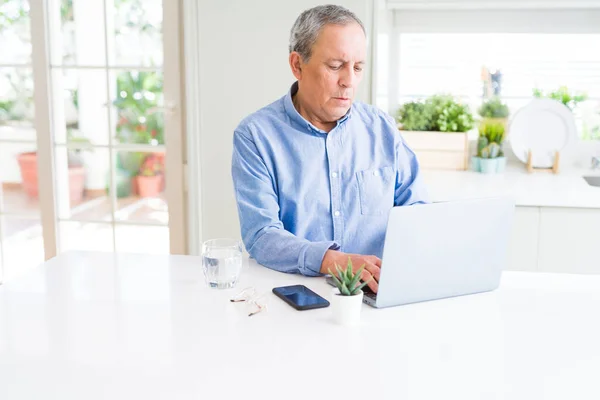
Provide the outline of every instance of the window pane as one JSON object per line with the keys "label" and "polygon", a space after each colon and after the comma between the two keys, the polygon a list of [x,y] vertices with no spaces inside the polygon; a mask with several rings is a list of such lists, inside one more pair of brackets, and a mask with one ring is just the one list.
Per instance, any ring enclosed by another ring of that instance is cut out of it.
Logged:
{"label": "window pane", "polygon": [[152,71],[111,71],[111,83],[114,91],[112,104],[114,108],[113,119],[115,142],[120,143],[158,145],[164,143],[163,77],[162,72]]}
{"label": "window pane", "polygon": [[108,193],[110,174],[110,160],[108,148],[67,148],[63,146],[57,146],[55,150],[56,172],[56,193],[58,216],[63,219],[91,220],[96,221],[101,220],[111,222],[111,206]]}
{"label": "window pane", "polygon": [[[0,68],[0,128],[6,131],[5,127],[29,127],[33,126],[34,109],[33,98],[33,77],[31,68]],[[17,136],[12,139],[22,139]]]}
{"label": "window pane", "polygon": [[107,61],[106,50],[104,15],[104,0],[50,0],[49,13],[50,22],[51,56],[53,66],[54,65],[105,66]]}
{"label": "window pane", "polygon": [[59,244],[61,252],[72,250],[95,251],[100,251],[113,252],[113,234],[112,225],[109,223],[103,224],[69,221],[59,223]]}
{"label": "window pane", "polygon": [[[51,0],[51,18],[58,29],[52,32],[53,65],[100,66],[110,65],[131,66],[162,66],[162,0]],[[105,3],[106,5],[108,26],[105,25]]]}
{"label": "window pane", "polygon": [[41,223],[39,219],[26,219],[6,216],[1,218],[0,225],[3,231],[0,237],[3,242],[4,268],[4,275],[3,280],[8,281],[17,277],[43,262],[44,258],[44,250]]}
{"label": "window pane", "polygon": [[529,34],[401,34],[400,41],[401,64],[399,71],[401,95],[429,95],[439,92],[450,92],[455,95],[480,96],[482,92],[481,73],[483,67],[502,71],[501,94],[510,97],[530,97],[534,88],[549,90],[557,88],[562,85],[567,86],[573,90],[586,92],[590,97],[600,98],[600,54],[596,52],[584,52],[581,48],[600,48],[600,34],[575,35]]}
{"label": "window pane", "polygon": [[156,71],[110,71],[108,75],[104,69],[82,69],[69,68],[64,70],[55,70],[53,76],[53,88],[63,93],[63,102],[56,106],[66,125],[66,132],[56,132],[55,140],[58,145],[68,142],[85,142],[94,145],[109,145],[110,128],[112,123],[113,143],[142,144],[156,145],[164,143],[163,74]]}
{"label": "window pane", "polygon": [[100,69],[82,70],[68,68],[63,70],[55,70],[53,74],[53,88],[62,92],[63,104],[55,104],[56,110],[64,119],[67,131],[55,133],[55,142],[59,144],[84,142],[93,145],[105,145],[109,144],[110,126],[108,119],[109,105],[107,81],[108,77],[105,70]]}
{"label": "window pane", "polygon": [[109,64],[117,66],[161,66],[163,62],[162,35],[162,0],[113,0],[114,7],[113,20],[114,26],[113,37],[108,40],[114,43],[114,51],[109,53]]}
{"label": "window pane", "polygon": [[[27,144],[2,143],[1,137],[6,137],[0,126],[0,210],[4,213],[39,215],[38,173],[37,168],[37,156],[35,152],[35,143]],[[35,140],[35,132],[32,132],[33,138]]]}
{"label": "window pane", "polygon": [[168,207],[165,194],[165,157],[163,152],[152,153],[119,151],[117,155],[117,209],[115,220],[140,221],[168,224]]}
{"label": "window pane", "polygon": [[25,0],[4,0],[0,2],[0,50],[0,64],[31,64],[31,42],[30,29],[29,2]]}
{"label": "window pane", "polygon": [[496,88],[494,94],[499,94],[508,105],[512,114],[533,98],[534,89],[540,89],[546,96],[564,86],[572,95],[585,94],[588,98],[586,102],[579,103],[574,112],[580,137],[588,138],[596,134],[600,135],[600,52],[580,50],[600,48],[600,34],[532,34],[472,33],[464,34],[437,33],[433,34],[400,34],[400,56],[398,96],[401,102],[440,93],[447,93],[461,97],[476,111],[484,94],[484,77],[489,73],[493,74],[493,84]]}
{"label": "window pane", "polygon": [[125,225],[118,225],[115,227],[116,235],[116,247],[118,252],[157,254],[169,254],[169,231],[168,227]]}

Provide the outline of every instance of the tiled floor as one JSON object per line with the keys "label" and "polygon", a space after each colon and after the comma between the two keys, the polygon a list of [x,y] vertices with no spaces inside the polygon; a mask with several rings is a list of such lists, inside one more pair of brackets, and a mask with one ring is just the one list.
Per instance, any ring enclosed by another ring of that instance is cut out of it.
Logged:
{"label": "tiled floor", "polygon": [[[164,253],[169,252],[168,219],[168,208],[164,193],[154,198],[142,198],[135,196],[118,199],[115,205],[115,237],[113,241],[110,198],[103,195],[95,197],[85,197],[81,202],[70,207],[70,214],[65,218],[78,220],[61,222],[58,226],[59,250],[88,250],[111,251],[116,247],[117,251],[129,252]],[[4,262],[0,271],[0,281],[7,281],[43,261],[43,249],[42,230],[39,218],[39,204],[37,199],[32,199],[19,187],[4,187],[1,198],[4,212],[8,214],[0,219],[0,225],[3,230],[1,251],[4,255]],[[160,224],[165,226],[130,225],[136,222]],[[31,218],[11,217],[10,214],[31,216]]]}
{"label": "tiled floor", "polygon": [[[158,197],[152,198],[142,198],[134,196],[118,199],[115,206],[115,217],[117,220],[149,222],[167,224],[168,220],[167,203],[163,192]],[[111,208],[109,196],[84,197],[82,201],[71,206],[71,218],[79,220],[99,220],[110,221]],[[20,188],[10,187],[2,189],[3,212],[10,214],[29,215],[39,215],[39,207],[38,200],[30,197]]]}

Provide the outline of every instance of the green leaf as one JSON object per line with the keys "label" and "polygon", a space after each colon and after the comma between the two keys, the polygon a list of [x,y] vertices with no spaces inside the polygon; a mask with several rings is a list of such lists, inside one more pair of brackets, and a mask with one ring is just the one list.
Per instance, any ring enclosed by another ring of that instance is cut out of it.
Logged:
{"label": "green leaf", "polygon": [[338,273],[338,278],[339,276],[340,281],[344,282],[345,280],[345,275],[343,271],[341,270],[340,266],[336,264],[336,269]]}
{"label": "green leaf", "polygon": [[415,131],[427,131],[432,130],[432,119],[431,110],[424,103],[415,101],[403,104],[397,113],[397,120],[402,126],[402,130]]}
{"label": "green leaf", "polygon": [[351,281],[349,285],[349,286],[353,291],[361,276],[361,274],[365,267],[365,264],[363,264],[357,271],[355,275]]}
{"label": "green leaf", "polygon": [[346,270],[347,278],[350,279],[351,279],[353,275],[352,274],[352,264],[351,257],[348,257],[348,261]]}
{"label": "green leaf", "polygon": [[364,282],[356,288],[354,289],[354,293],[357,293],[372,280],[370,278],[369,280]]}
{"label": "green leaf", "polygon": [[328,271],[335,283],[339,290],[341,288],[342,284],[342,283],[329,268]]}
{"label": "green leaf", "polygon": [[349,289],[347,287],[344,282],[342,282],[342,286],[340,290],[341,294],[348,296],[352,294],[351,293]]}

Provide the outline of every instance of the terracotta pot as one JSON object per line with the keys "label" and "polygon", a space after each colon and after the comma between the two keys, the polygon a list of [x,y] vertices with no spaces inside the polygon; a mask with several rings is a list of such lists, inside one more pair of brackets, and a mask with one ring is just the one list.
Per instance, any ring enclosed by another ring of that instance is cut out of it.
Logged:
{"label": "terracotta pot", "polygon": [[[28,196],[32,198],[38,198],[39,193],[38,186],[37,159],[37,154],[33,152],[19,154],[17,157],[21,172],[22,182],[23,187]],[[83,197],[85,182],[85,168],[80,166],[76,167],[69,167],[69,198],[71,204],[81,202]]]}
{"label": "terracotta pot", "polygon": [[161,193],[162,189],[163,175],[156,175],[154,176],[137,176],[137,190],[140,197],[156,197]]}
{"label": "terracotta pot", "polygon": [[28,196],[32,198],[37,198],[38,196],[37,162],[37,154],[34,152],[30,152],[28,153],[23,153],[18,155],[17,159],[20,167],[23,187]]}

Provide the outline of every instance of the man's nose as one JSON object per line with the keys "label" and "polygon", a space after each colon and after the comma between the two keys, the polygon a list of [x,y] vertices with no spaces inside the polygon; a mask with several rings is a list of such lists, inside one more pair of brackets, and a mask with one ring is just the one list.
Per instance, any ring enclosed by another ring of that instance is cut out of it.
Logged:
{"label": "man's nose", "polygon": [[340,86],[344,87],[345,88],[353,88],[356,83],[357,78],[356,73],[353,67],[349,66],[345,68],[344,68],[341,74],[340,75],[339,82]]}

